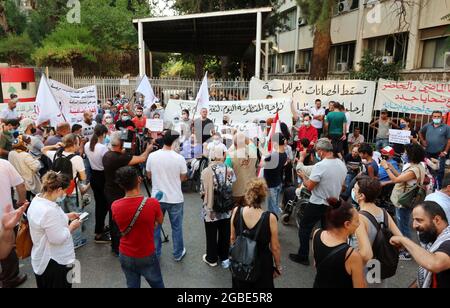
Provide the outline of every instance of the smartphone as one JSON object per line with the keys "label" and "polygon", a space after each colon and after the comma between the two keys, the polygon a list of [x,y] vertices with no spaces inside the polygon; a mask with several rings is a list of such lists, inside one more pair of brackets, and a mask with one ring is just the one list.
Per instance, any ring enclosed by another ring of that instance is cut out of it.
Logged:
{"label": "smartphone", "polygon": [[124,142],[123,147],[125,149],[132,149],[132,143],[128,142]]}
{"label": "smartphone", "polygon": [[85,212],[83,213],[79,216],[79,220],[80,222],[84,222],[88,219],[89,213]]}

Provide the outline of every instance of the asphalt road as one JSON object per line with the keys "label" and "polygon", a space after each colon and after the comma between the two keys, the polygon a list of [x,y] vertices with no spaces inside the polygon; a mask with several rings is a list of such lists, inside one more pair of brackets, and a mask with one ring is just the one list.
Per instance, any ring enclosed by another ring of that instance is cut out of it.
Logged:
{"label": "asphalt road", "polygon": [[[190,193],[185,195],[184,239],[187,253],[182,262],[178,263],[172,259],[172,240],[168,243],[163,244],[163,253],[161,259],[162,272],[165,285],[170,288],[231,288],[231,275],[229,271],[219,267],[211,268],[202,261],[202,256],[205,252],[205,239],[204,224],[200,217],[200,197],[196,194]],[[74,288],[121,288],[126,287],[125,279],[120,267],[118,259],[111,254],[109,245],[95,244],[94,239],[94,208],[91,204],[86,210],[91,214],[86,226],[85,233],[88,239],[88,244],[76,251],[77,259],[81,265],[81,284],[74,284]],[[294,225],[284,226],[280,224],[279,233],[282,251],[282,263],[284,270],[282,277],[276,280],[275,284],[277,288],[312,288],[315,272],[313,266],[307,267],[293,263],[288,258],[289,253],[297,252],[299,243],[297,233],[297,229]],[[417,266],[413,260],[409,262],[400,262],[397,275],[389,280],[388,287],[406,287],[415,279]],[[28,274],[28,281],[21,287],[28,288],[36,288],[36,283],[29,259],[21,262],[21,271]],[[163,227],[169,235],[171,235],[170,224],[167,216]],[[148,287],[144,280],[141,286]]]}

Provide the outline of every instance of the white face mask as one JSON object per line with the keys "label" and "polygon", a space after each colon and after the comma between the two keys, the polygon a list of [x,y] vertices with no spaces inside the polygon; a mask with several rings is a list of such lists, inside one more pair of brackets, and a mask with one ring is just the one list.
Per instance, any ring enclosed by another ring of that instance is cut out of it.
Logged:
{"label": "white face mask", "polygon": [[66,197],[66,194],[62,195],[64,196],[58,197],[55,201],[56,203],[60,203],[64,201]]}
{"label": "white face mask", "polygon": [[310,126],[310,122],[309,121],[305,121],[304,124],[306,126]]}
{"label": "white face mask", "polygon": [[214,144],[215,145],[219,145],[220,144],[220,140],[216,139],[215,138],[213,142]]}

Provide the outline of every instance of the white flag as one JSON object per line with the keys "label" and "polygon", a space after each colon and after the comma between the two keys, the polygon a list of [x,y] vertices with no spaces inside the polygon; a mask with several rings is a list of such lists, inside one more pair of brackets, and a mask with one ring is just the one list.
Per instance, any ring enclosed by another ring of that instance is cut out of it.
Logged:
{"label": "white flag", "polygon": [[64,122],[65,120],[60,108],[50,88],[45,74],[43,74],[41,78],[36,98],[36,107],[38,115],[37,118],[37,124],[40,124],[46,121],[50,120],[51,126],[56,127],[58,123]]}
{"label": "white flag", "polygon": [[199,110],[203,109],[204,108],[209,108],[209,95],[208,84],[208,80],[207,75],[208,77],[208,72],[206,72],[203,80],[201,86],[197,95],[196,102]]}
{"label": "white flag", "polygon": [[145,96],[144,97],[144,105],[147,109],[148,108],[155,103],[159,101],[157,97],[155,95],[152,87],[147,76],[145,74],[136,90],[136,92],[140,93]]}

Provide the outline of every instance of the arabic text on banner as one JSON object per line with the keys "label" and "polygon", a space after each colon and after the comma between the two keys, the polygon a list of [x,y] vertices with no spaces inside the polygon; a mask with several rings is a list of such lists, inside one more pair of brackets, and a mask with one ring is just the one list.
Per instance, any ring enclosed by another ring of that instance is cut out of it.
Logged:
{"label": "arabic text on banner", "polygon": [[[15,111],[18,113],[19,117],[26,118],[30,118],[36,121],[37,117],[37,116],[35,108],[35,103],[29,102],[31,103],[27,102],[21,103],[21,102],[17,104],[17,107]],[[6,104],[0,104],[0,112],[1,112],[8,107],[8,104],[4,103]]]}
{"label": "arabic text on banner", "polygon": [[[253,123],[255,120],[260,121],[275,117],[276,113],[279,112],[280,120],[285,123],[290,127],[292,126],[292,121],[291,100],[288,98],[284,98],[280,99],[275,99],[265,100],[265,99],[249,101],[223,101],[215,102],[211,101],[209,107],[209,112],[208,117],[217,125],[223,125],[223,116],[228,115],[231,122],[231,124],[238,123],[244,124],[247,123]],[[195,111],[196,101],[170,100],[164,113],[165,121],[173,123],[175,118],[180,118],[183,109],[189,109],[191,116]],[[198,107],[196,119],[198,116],[200,111]]]}
{"label": "arabic text on banner", "polygon": [[72,124],[82,122],[83,120],[83,113],[86,111],[91,111],[95,117],[97,113],[97,90],[96,86],[91,86],[79,89],[75,89],[53,80],[49,79],[49,86],[57,102],[61,109],[66,121]]}
{"label": "arabic text on banner", "polygon": [[328,106],[329,101],[335,101],[343,104],[350,111],[352,121],[370,123],[372,117],[373,107],[375,96],[376,82],[359,80],[335,80],[321,81],[299,80],[295,81],[281,80],[274,80],[267,82],[254,78],[250,81],[250,99],[262,99],[270,95],[276,98],[291,97],[297,110],[303,110],[313,106],[316,99],[321,99],[324,106]]}
{"label": "arabic text on banner", "polygon": [[375,107],[376,110],[386,109],[393,112],[409,113],[418,114],[431,115],[433,111],[441,111],[445,114],[450,108],[450,83],[440,82],[403,81],[399,82],[380,79],[378,85],[377,97]]}

